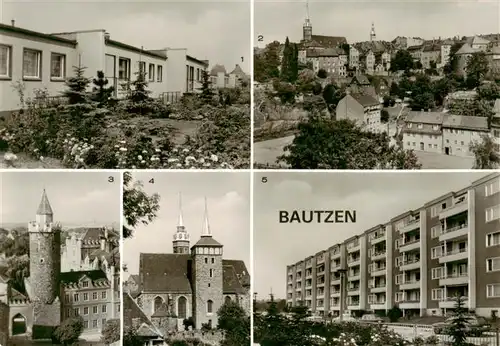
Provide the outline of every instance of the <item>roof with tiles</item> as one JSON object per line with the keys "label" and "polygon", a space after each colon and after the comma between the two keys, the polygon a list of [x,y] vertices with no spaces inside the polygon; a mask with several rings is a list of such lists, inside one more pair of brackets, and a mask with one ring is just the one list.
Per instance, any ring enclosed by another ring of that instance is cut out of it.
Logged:
{"label": "roof with tiles", "polygon": [[345,51],[343,49],[339,48],[328,48],[324,49],[308,49],[306,52],[306,56],[311,58],[318,57],[336,57],[342,55],[347,55]]}
{"label": "roof with tiles", "polygon": [[311,39],[321,45],[327,48],[333,48],[338,46],[342,44],[346,44],[347,42],[346,38],[345,37],[335,36],[313,35],[312,35]]}
{"label": "roof with tiles", "polygon": [[[141,253],[139,274],[140,278],[139,283],[143,292],[168,292],[191,293],[191,276],[192,264],[191,255],[187,254],[153,254]],[[232,293],[236,290],[240,290],[248,285],[250,281],[250,276],[243,261],[237,260],[223,260],[223,293]]]}
{"label": "roof with tiles", "polygon": [[450,128],[469,130],[478,131],[489,131],[488,122],[487,117],[474,116],[470,116],[456,115],[446,114],[443,120],[443,127]]}
{"label": "roof with tiles", "polygon": [[406,117],[405,122],[413,123],[434,124],[442,124],[445,113],[437,112],[424,112],[410,111]]}
{"label": "roof with tiles", "polygon": [[350,94],[358,103],[365,107],[380,105],[380,102],[373,97],[369,95],[365,94],[360,94],[352,93],[354,94]]}
{"label": "roof with tiles", "polygon": [[124,326],[131,327],[134,325],[134,320],[136,320],[140,323],[137,329],[137,335],[139,332],[141,336],[149,336],[154,337],[162,335],[156,329],[148,317],[144,313],[131,296],[127,293],[123,293],[122,299],[123,305],[123,322]]}
{"label": "roof with tiles", "polygon": [[109,284],[106,274],[101,270],[89,270],[87,271],[75,271],[60,273],[60,280],[61,284],[66,285],[72,286],[73,285],[77,285],[83,278],[87,278],[91,281],[94,286],[108,286]]}

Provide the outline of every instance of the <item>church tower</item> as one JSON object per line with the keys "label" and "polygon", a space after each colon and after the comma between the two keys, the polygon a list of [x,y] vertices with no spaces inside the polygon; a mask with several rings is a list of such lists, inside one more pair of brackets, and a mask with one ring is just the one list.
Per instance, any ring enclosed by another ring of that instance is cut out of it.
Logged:
{"label": "church tower", "polygon": [[305,21],[303,25],[303,40],[306,41],[311,41],[312,39],[312,27],[309,16],[309,11],[308,0],[306,0],[306,17]]}
{"label": "church tower", "polygon": [[223,252],[223,246],[212,237],[208,216],[206,198],[205,201],[205,212],[202,233],[200,240],[191,248],[192,264],[193,300],[193,315],[196,330],[202,328],[203,324],[207,324],[213,327],[217,327],[217,312],[223,304],[223,262],[222,258]]}
{"label": "church tower", "polygon": [[53,221],[53,212],[48,199],[45,189],[44,188],[41,200],[36,215],[36,221],[33,221],[28,224],[30,256],[30,272],[29,283],[27,286],[28,295],[33,305],[33,322],[32,337],[35,339],[50,337],[50,331],[60,324],[61,320],[60,283],[59,281],[61,269],[61,240],[60,231]]}
{"label": "church tower", "polygon": [[183,222],[182,207],[181,194],[179,194],[179,214],[177,226],[177,230],[173,237],[173,254],[189,254],[190,238],[189,234],[186,230]]}
{"label": "church tower", "polygon": [[370,33],[370,40],[371,42],[376,41],[376,36],[374,23],[372,21],[372,25]]}

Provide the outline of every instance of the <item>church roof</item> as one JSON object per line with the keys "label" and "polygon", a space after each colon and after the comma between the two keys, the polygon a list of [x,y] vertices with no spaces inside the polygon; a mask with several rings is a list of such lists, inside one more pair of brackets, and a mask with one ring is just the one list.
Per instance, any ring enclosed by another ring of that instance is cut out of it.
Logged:
{"label": "church roof", "polygon": [[213,246],[222,247],[222,245],[216,240],[210,236],[202,236],[200,239],[193,247],[200,246]]}
{"label": "church roof", "polygon": [[[139,275],[141,279],[139,283],[143,292],[167,292],[192,293],[191,274],[192,266],[191,255],[187,254],[155,254],[141,253]],[[244,287],[250,283],[250,277],[244,262],[240,260],[223,260],[223,293],[233,293],[242,291]]]}
{"label": "church roof", "polygon": [[37,215],[53,215],[53,212],[48,199],[46,192],[46,190],[44,189],[42,194],[42,198],[37,211]]}

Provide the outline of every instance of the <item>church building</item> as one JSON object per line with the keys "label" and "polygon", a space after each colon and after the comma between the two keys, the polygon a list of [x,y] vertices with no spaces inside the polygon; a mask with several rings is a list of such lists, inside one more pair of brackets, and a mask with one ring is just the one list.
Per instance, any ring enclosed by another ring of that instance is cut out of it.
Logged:
{"label": "church building", "polygon": [[250,275],[243,261],[224,259],[223,245],[213,237],[209,222],[206,204],[203,227],[201,237],[194,245],[190,246],[190,236],[185,227],[183,221],[182,210],[180,210],[176,231],[173,236],[172,253],[140,253],[139,274],[134,276],[134,291],[129,290],[130,294],[147,317],[152,320],[166,316],[175,317],[177,321],[177,328],[181,330],[184,320],[192,319],[195,329],[200,329],[204,326],[217,327],[217,311],[225,302],[234,301],[250,313]]}

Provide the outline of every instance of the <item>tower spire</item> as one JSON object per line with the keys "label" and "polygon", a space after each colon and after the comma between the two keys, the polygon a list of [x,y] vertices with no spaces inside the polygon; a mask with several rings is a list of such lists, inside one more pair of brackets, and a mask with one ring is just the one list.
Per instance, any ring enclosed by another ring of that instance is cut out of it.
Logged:
{"label": "tower spire", "polygon": [[178,222],[177,227],[180,228],[184,228],[183,220],[182,207],[182,199],[181,192],[179,192],[179,211]]}
{"label": "tower spire", "polygon": [[42,196],[41,201],[37,210],[37,215],[53,215],[53,212],[47,196],[45,188],[44,187],[42,194]]}
{"label": "tower spire", "polygon": [[372,22],[372,25],[370,33],[370,41],[374,41],[376,40],[376,36],[374,22]]}
{"label": "tower spire", "polygon": [[306,22],[310,22],[309,11],[309,2],[310,1],[306,0]]}
{"label": "tower spire", "polygon": [[312,26],[310,21],[309,12],[309,2],[310,1],[306,0],[306,17],[305,21],[303,25],[303,40],[307,42],[312,40]]}
{"label": "tower spire", "polygon": [[207,199],[205,196],[205,207],[203,225],[201,237],[210,237],[212,236],[210,227],[208,215]]}

